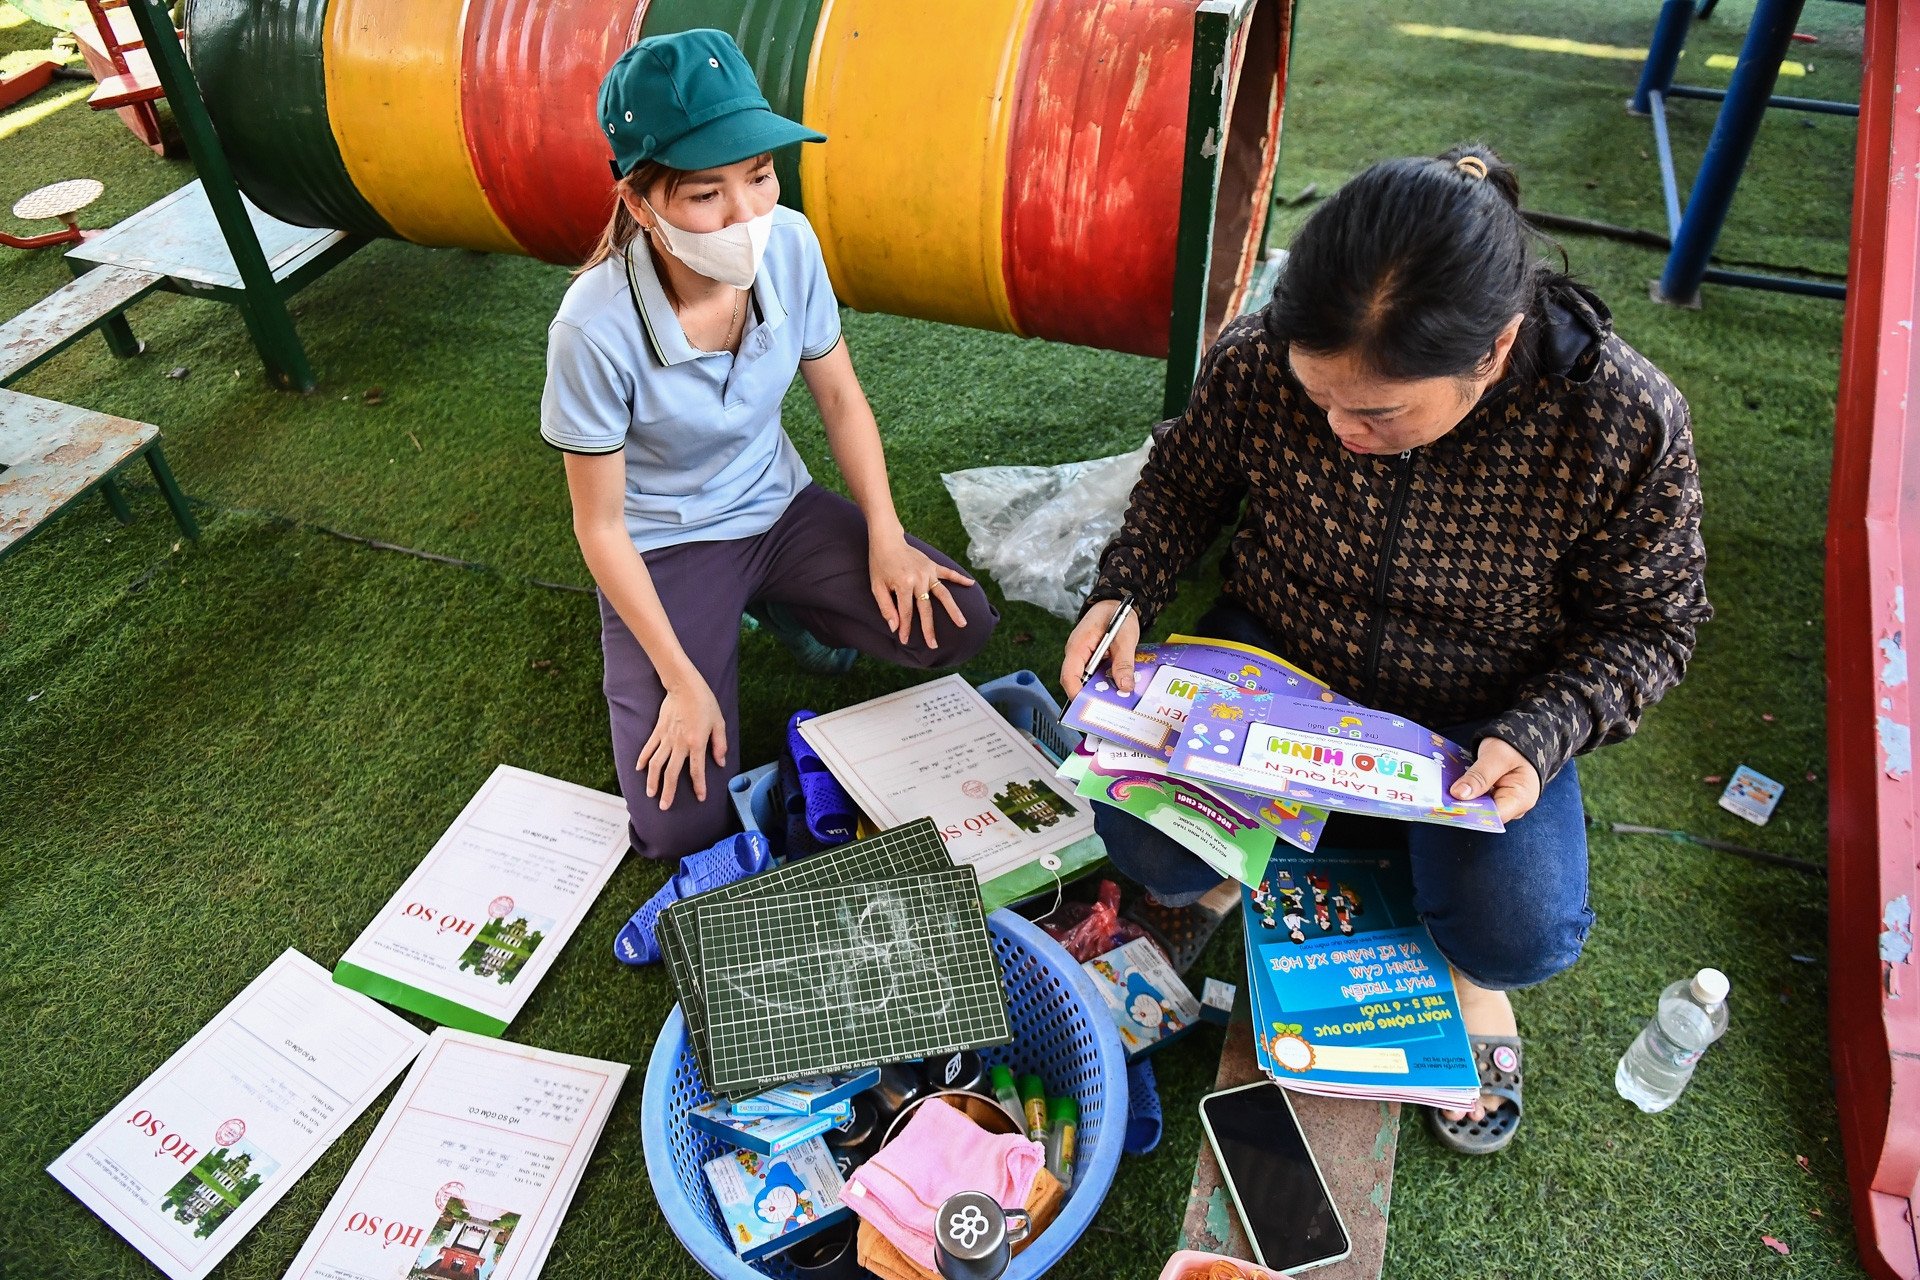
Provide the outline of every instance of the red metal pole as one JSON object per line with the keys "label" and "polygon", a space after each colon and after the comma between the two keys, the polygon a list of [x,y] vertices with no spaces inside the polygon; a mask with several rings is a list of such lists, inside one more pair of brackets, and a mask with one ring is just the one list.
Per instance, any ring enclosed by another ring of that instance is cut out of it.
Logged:
{"label": "red metal pole", "polygon": [[1916,825],[1920,820],[1911,759],[1912,710],[1904,633],[1906,566],[1920,567],[1920,494],[1908,491],[1920,476],[1920,358],[1913,331],[1920,280],[1920,193],[1911,177],[1920,163],[1920,10],[1900,0],[1870,0],[1867,11],[1848,294],[1836,426],[1825,583],[1829,689],[1830,847],[1830,1013],[1833,1062],[1859,1249],[1864,1264],[1874,1277],[1920,1277],[1912,1204],[1920,1168],[1920,973],[1912,953],[1911,910],[1918,893]]}

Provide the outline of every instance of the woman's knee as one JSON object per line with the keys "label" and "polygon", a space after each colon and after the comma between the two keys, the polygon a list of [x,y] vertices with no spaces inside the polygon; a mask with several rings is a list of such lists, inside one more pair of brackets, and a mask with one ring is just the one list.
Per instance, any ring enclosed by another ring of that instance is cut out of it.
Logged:
{"label": "woman's knee", "polygon": [[1428,916],[1426,923],[1438,949],[1448,962],[1476,985],[1486,989],[1516,989],[1540,984],[1572,967],[1579,959],[1595,916],[1583,898],[1575,901],[1507,904],[1507,909],[1490,912],[1479,918],[1441,915]]}
{"label": "woman's knee", "polygon": [[[905,665],[924,670],[941,670],[958,667],[974,659],[990,640],[1001,617],[979,586],[963,587],[950,585],[948,590],[967,623],[964,627],[955,624],[950,614],[937,602],[932,606],[937,644],[933,646],[914,644],[903,647],[902,659]],[[919,629],[917,622],[914,629],[917,636]]]}

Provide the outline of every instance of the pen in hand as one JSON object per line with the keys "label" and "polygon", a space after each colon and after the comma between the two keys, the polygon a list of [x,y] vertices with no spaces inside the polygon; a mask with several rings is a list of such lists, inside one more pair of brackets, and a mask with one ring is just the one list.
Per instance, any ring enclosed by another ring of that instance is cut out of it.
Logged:
{"label": "pen in hand", "polygon": [[1121,602],[1089,658],[1081,675],[1082,683],[1091,678],[1110,649],[1124,622],[1132,613],[1134,606],[1134,596],[1129,592],[1122,597]]}

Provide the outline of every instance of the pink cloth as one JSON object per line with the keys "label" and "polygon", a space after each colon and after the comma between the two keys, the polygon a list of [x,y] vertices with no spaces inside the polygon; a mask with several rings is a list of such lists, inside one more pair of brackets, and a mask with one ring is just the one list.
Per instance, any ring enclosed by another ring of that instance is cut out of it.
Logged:
{"label": "pink cloth", "polygon": [[850,1176],[840,1199],[855,1213],[873,1226],[905,1256],[929,1270],[936,1270],[934,1226],[937,1209],[947,1198],[962,1191],[981,1191],[1006,1208],[1023,1208],[1045,1158],[1041,1145],[1020,1135],[988,1133],[953,1106],[931,1100],[919,1106],[903,1130]]}

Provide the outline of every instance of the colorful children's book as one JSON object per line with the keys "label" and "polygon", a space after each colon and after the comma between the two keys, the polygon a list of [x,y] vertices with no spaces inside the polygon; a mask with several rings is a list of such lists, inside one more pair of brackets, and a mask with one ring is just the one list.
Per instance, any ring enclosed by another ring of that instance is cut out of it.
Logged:
{"label": "colorful children's book", "polygon": [[807,1115],[830,1111],[844,1114],[843,1103],[879,1082],[880,1070],[876,1067],[842,1074],[799,1079],[733,1103],[733,1114],[737,1116],[772,1115]]}
{"label": "colorful children's book", "polygon": [[1496,832],[1504,830],[1491,796],[1457,802],[1449,791],[1472,763],[1471,753],[1437,733],[1403,718],[1352,704],[1332,705],[1316,700],[1231,690],[1198,695],[1173,755],[1171,770],[1210,785],[1217,784],[1341,810],[1404,820]]}
{"label": "colorful children's book", "polygon": [[780,1155],[771,1157],[740,1149],[710,1160],[704,1167],[734,1249],[744,1261],[753,1261],[775,1254],[849,1216],[851,1211],[840,1202],[843,1181],[824,1141],[815,1137]]}
{"label": "colorful children's book", "polygon": [[734,1146],[769,1156],[777,1155],[833,1128],[851,1114],[851,1103],[844,1101],[812,1114],[741,1115],[727,1100],[719,1099],[694,1108],[689,1113],[689,1120],[696,1127]]}
{"label": "colorful children's book", "polygon": [[1158,946],[1150,939],[1137,938],[1082,965],[1099,990],[1112,1015],[1129,1061],[1145,1055],[1187,1031],[1201,1018],[1202,1008]]}
{"label": "colorful children's book", "polygon": [[[1230,642],[1176,636],[1166,644],[1141,646],[1135,653],[1136,680],[1133,694],[1121,694],[1104,673],[1087,682],[1062,719],[1087,734],[1101,771],[1108,774],[1141,773],[1164,778],[1194,697],[1204,691],[1283,689],[1337,699],[1320,682],[1277,657],[1259,649]],[[1223,806],[1244,818],[1250,818],[1289,843],[1310,852],[1317,844],[1327,817],[1326,809],[1209,785],[1198,790],[1214,808]]]}
{"label": "colorful children's book", "polygon": [[[1167,774],[1111,768],[1100,761],[1110,744],[1083,741],[1059,768],[1058,775],[1074,784],[1078,795],[1120,809],[1173,838],[1221,874],[1248,884],[1258,879],[1274,846],[1274,832],[1196,784]],[[1153,759],[1131,747],[1117,749],[1143,759]]]}
{"label": "colorful children's book", "polygon": [[1306,856],[1277,851],[1261,884],[1243,891],[1244,932],[1257,1057],[1270,1076],[1282,1085],[1309,1093],[1470,1108],[1478,1092],[1478,1078],[1448,967],[1414,909],[1410,867],[1405,855],[1326,853]]}

